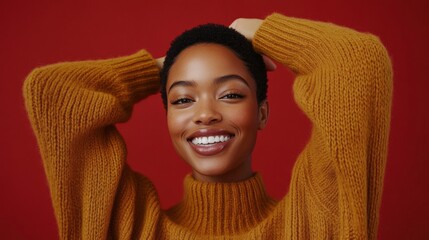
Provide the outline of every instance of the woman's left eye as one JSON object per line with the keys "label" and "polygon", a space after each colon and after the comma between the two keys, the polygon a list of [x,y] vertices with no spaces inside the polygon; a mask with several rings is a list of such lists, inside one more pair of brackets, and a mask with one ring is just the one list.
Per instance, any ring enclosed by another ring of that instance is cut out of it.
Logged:
{"label": "woman's left eye", "polygon": [[227,94],[221,97],[221,99],[240,99],[244,97],[243,95],[234,93],[229,93],[231,94]]}

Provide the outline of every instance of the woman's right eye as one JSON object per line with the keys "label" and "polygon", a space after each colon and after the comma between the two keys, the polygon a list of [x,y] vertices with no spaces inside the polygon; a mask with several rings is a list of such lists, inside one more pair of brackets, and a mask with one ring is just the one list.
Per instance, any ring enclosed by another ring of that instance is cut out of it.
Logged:
{"label": "woman's right eye", "polygon": [[189,103],[193,102],[191,99],[187,98],[181,98],[176,100],[170,103],[173,105],[177,105]]}

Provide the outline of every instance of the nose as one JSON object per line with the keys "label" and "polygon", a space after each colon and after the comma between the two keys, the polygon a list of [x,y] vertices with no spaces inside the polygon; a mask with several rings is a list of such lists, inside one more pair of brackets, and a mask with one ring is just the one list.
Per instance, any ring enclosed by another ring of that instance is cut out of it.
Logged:
{"label": "nose", "polygon": [[198,102],[197,102],[195,106],[195,112],[193,120],[195,124],[202,125],[210,125],[218,122],[222,120],[222,117],[220,113],[217,109],[214,102],[209,100],[202,100]]}

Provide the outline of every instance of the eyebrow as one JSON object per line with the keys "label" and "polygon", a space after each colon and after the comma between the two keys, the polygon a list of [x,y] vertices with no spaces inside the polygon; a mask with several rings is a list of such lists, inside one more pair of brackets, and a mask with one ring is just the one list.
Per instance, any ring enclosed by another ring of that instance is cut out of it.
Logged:
{"label": "eyebrow", "polygon": [[243,83],[250,88],[249,84],[248,83],[244,78],[239,75],[233,74],[229,74],[231,75],[227,75],[219,77],[214,80],[214,83],[217,85],[219,85],[225,82],[232,80],[238,80]]}
{"label": "eyebrow", "polygon": [[[222,76],[215,79],[214,78],[214,83],[215,85],[219,85],[232,80],[238,80],[243,83],[250,88],[249,84],[244,78],[239,75],[235,74],[230,74],[228,75]],[[197,83],[195,81],[191,80],[180,80],[173,83],[168,90],[168,94],[174,87],[180,86],[187,87],[192,87],[197,85]]]}

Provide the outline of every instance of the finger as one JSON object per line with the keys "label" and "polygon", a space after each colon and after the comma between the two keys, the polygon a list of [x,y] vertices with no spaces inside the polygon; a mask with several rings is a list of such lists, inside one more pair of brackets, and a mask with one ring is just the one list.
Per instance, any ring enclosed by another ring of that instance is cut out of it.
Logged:
{"label": "finger", "polygon": [[160,58],[155,59],[156,64],[160,70],[161,69],[162,69],[165,58],[165,56]]}
{"label": "finger", "polygon": [[237,23],[239,19],[237,19],[233,21],[229,26],[230,28],[237,29]]}
{"label": "finger", "polygon": [[274,62],[273,60],[272,60],[268,57],[264,55],[262,55],[265,66],[267,71],[272,71],[276,70],[277,66]]}

